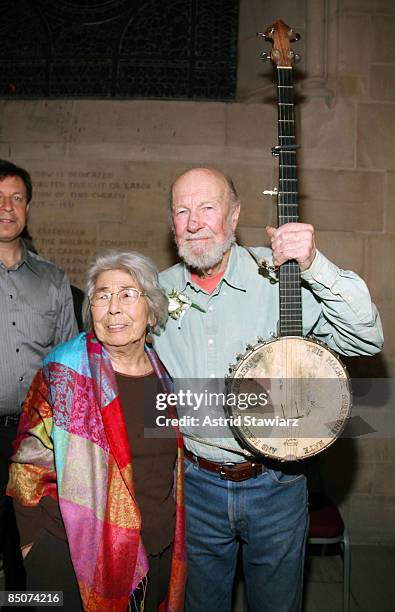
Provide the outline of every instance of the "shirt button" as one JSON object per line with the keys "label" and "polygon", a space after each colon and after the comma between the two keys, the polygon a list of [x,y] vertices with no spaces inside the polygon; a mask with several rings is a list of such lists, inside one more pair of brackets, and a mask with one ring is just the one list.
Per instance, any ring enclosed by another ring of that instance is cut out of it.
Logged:
{"label": "shirt button", "polygon": [[24,377],[22,376],[20,376],[19,380],[21,383],[24,379]]}
{"label": "shirt button", "polygon": [[18,347],[16,350],[17,354],[18,353],[20,349]]}
{"label": "shirt button", "polygon": [[350,295],[346,296],[347,301],[350,302],[351,302],[353,298],[351,297],[353,296]]}
{"label": "shirt button", "polygon": [[15,326],[16,324],[16,322],[12,322],[12,325]]}
{"label": "shirt button", "polygon": [[208,311],[211,312],[213,311],[213,306],[209,306]]}
{"label": "shirt button", "polygon": [[13,297],[13,295],[11,294],[9,294],[10,299],[14,298]]}
{"label": "shirt button", "polygon": [[208,340],[208,344],[211,345],[213,345],[214,341],[212,338],[209,338]]}
{"label": "shirt button", "polygon": [[215,379],[215,374],[213,373],[212,372],[209,376],[209,378],[213,379],[214,377]]}

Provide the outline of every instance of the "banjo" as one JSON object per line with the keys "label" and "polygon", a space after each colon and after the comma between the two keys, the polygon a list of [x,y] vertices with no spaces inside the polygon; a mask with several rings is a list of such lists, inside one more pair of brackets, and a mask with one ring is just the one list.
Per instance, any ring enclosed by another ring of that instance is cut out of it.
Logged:
{"label": "banjo", "polygon": [[[278,270],[279,292],[279,320],[278,337],[265,341],[260,338],[255,346],[247,345],[245,353],[237,356],[237,363],[229,368],[230,375],[226,380],[227,394],[238,397],[249,398],[247,405],[237,402],[233,405],[225,402],[225,408],[233,433],[243,448],[254,454],[282,461],[293,461],[311,457],[328,448],[342,432],[350,416],[351,404],[351,392],[348,374],[337,355],[324,344],[312,338],[303,336],[301,280],[298,262],[293,260],[285,262]],[[277,66],[278,143],[272,150],[272,154],[279,157],[279,186],[276,190],[278,225],[299,221],[298,207],[296,151],[293,107],[293,70],[292,65],[295,55],[289,44],[300,38],[281,19],[265,30],[264,39],[273,41],[271,55],[262,54]],[[274,268],[269,269],[269,279],[273,281]],[[264,398],[264,402],[250,401],[257,397]]]}

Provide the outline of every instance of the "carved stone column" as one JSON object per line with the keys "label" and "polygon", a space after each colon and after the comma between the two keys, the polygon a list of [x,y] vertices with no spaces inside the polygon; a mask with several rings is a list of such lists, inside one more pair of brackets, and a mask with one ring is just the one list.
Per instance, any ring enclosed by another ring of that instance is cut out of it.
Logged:
{"label": "carved stone column", "polygon": [[333,98],[334,93],[328,86],[327,80],[328,76],[328,24],[329,26],[327,0],[306,0],[306,34],[305,38],[306,42],[305,49],[306,56],[305,61],[307,78],[303,81],[303,87],[305,94],[311,97],[317,97],[326,98],[328,102]]}

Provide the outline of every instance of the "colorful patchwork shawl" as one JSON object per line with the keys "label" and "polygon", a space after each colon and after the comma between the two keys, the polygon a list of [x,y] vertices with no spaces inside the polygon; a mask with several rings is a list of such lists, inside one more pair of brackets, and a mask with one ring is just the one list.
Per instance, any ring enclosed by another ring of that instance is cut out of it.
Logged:
{"label": "colorful patchwork shawl", "polygon": [[[127,609],[129,597],[147,576],[148,563],[140,535],[141,518],[134,494],[131,457],[126,429],[113,371],[108,354],[92,334],[81,334],[72,340],[56,348],[46,357],[29,390],[21,417],[7,492],[25,506],[36,506],[44,495],[58,500],[85,611],[123,612]],[[175,492],[176,502],[176,525],[170,583],[167,598],[159,608],[161,612],[178,612],[182,611],[186,570],[184,502],[183,498],[182,441],[178,434],[178,455]],[[147,355],[165,391],[169,390],[170,380],[153,349],[146,346]]]}

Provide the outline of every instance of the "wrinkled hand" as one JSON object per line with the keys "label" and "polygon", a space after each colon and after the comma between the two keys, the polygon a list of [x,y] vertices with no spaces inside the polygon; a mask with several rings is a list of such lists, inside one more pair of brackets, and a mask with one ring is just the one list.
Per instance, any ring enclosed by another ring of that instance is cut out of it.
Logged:
{"label": "wrinkled hand", "polygon": [[287,223],[278,228],[266,227],[267,233],[271,241],[271,246],[273,253],[273,262],[275,266],[279,266],[289,260],[296,260],[300,267],[301,272],[307,270],[311,265],[315,257],[316,251],[314,236],[314,229],[312,225],[301,223]]}

